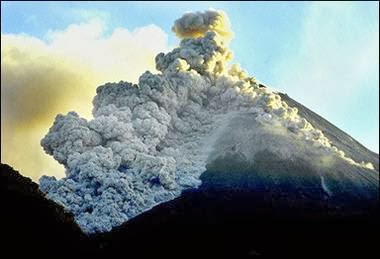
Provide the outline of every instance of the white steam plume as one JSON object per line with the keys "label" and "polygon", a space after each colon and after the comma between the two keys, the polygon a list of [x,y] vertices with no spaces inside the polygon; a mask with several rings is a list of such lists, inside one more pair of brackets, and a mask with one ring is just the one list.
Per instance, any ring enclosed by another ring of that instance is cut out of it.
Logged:
{"label": "white steam plume", "polygon": [[97,88],[97,94],[93,101],[93,119],[89,120],[81,118],[74,112],[57,116],[54,124],[41,142],[43,149],[66,167],[66,177],[60,180],[50,177],[41,177],[40,188],[52,199],[61,204],[74,214],[79,225],[86,233],[109,231],[114,227],[162,202],[178,197],[184,189],[197,187],[201,184],[199,177],[204,171],[212,140],[223,125],[229,115],[238,112],[251,113],[257,121],[295,134],[300,139],[309,145],[314,145],[315,151],[324,154],[338,154],[347,161],[357,166],[363,166],[347,158],[335,148],[325,136],[297,114],[297,109],[290,107],[282,101],[279,95],[265,88],[260,88],[253,77],[249,77],[238,65],[227,66],[227,61],[231,59],[231,53],[227,48],[218,29],[213,30],[214,26],[207,26],[207,31],[202,24],[213,24],[208,20],[198,23],[202,35],[197,33],[190,37],[198,27],[188,25],[187,20],[196,17],[210,17],[210,12],[187,15],[176,22],[175,29],[181,31],[180,35],[188,35],[181,42],[179,47],[166,54],[161,53],[156,56],[156,67],[162,73],[154,74],[148,71],[140,76],[138,84],[123,82],[106,84]]}

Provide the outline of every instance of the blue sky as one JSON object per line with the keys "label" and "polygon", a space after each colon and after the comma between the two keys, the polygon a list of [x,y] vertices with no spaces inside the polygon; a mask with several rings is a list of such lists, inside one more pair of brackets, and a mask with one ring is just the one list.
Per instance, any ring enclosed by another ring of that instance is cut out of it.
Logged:
{"label": "blue sky", "polygon": [[94,19],[102,20],[106,26],[105,34],[112,32],[114,28],[121,27],[131,30],[151,24],[155,24],[168,34],[168,46],[175,46],[178,42],[170,29],[174,21],[187,11],[199,11],[211,8],[224,10],[229,16],[235,36],[231,44],[231,48],[234,54],[234,62],[238,63],[252,75],[269,86],[286,93],[324,117],[372,150],[378,152],[379,148],[379,39],[379,2],[321,3],[295,2],[151,2],[1,2],[1,7],[2,16],[1,27],[1,34],[27,34],[45,40],[49,31],[64,30],[71,24],[79,24]]}

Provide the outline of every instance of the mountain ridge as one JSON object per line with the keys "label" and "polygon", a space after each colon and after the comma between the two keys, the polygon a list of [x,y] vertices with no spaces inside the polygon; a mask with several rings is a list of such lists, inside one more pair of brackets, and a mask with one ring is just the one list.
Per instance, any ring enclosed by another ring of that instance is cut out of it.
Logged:
{"label": "mountain ridge", "polygon": [[[359,148],[355,151],[361,151],[355,153],[356,159],[362,161],[367,161],[372,162],[377,172],[379,169],[379,155],[365,147],[365,146],[356,140],[347,133],[342,130],[338,128],[333,124],[309,109],[304,106],[300,103],[289,97],[287,94],[279,92],[279,94],[284,101],[288,103],[288,105],[293,106],[298,108],[298,111],[302,117],[306,117],[312,125],[319,129],[333,142],[334,146],[336,146],[350,156],[350,157],[354,155],[352,150],[351,150],[350,146],[356,146]],[[333,134],[334,130],[340,130],[341,138]]]}

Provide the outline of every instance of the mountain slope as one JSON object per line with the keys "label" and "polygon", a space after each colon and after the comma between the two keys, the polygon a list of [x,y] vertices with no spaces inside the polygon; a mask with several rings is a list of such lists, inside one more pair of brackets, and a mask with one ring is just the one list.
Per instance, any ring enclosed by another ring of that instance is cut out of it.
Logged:
{"label": "mountain slope", "polygon": [[279,93],[282,99],[290,105],[290,106],[298,108],[298,111],[301,116],[307,118],[310,123],[315,127],[319,128],[332,142],[334,146],[343,151],[350,157],[355,157],[359,161],[367,161],[372,163],[377,171],[379,171],[379,155],[371,151],[366,148],[361,144],[346,133],[341,130],[320,116],[288,96],[288,95],[283,93]]}
{"label": "mountain slope", "polygon": [[[157,256],[177,257],[183,254],[197,256],[262,257],[294,256],[292,257],[334,255],[338,256],[355,255],[362,257],[375,252],[376,240],[371,237],[378,232],[378,200],[374,198],[365,200],[347,196],[345,200],[334,201],[321,186],[319,177],[314,177],[313,168],[304,160],[285,161],[273,154],[262,152],[255,155],[256,164],[245,163],[237,153],[219,152],[217,147],[207,166],[207,170],[201,177],[203,183],[199,188],[184,192],[180,197],[168,202],[161,204],[129,221],[108,233],[91,235],[89,238],[82,234],[71,215],[64,212],[63,208],[51,201],[44,198],[44,194],[39,191],[37,184],[15,172],[8,165],[1,165],[1,195],[3,204],[1,218],[2,240],[7,240],[4,245],[14,251],[27,248],[31,254],[50,254],[54,251],[61,251],[62,255],[81,252],[94,257],[122,253],[132,257]],[[347,141],[346,134],[306,108],[287,97],[287,102],[294,102],[301,113],[335,140],[334,145],[344,146],[340,141]],[[352,157],[367,155],[377,168],[376,156],[360,145],[350,147]],[[230,124],[245,128],[244,123],[248,123],[248,129],[252,126],[250,120],[244,117],[237,123],[239,116],[231,120]],[[287,176],[285,181],[272,178],[281,173]],[[222,141],[229,140],[225,135],[221,134]],[[215,140],[215,146],[221,145],[221,140]],[[232,150],[239,150],[239,141]],[[230,136],[238,133],[227,130]]]}
{"label": "mountain slope", "polygon": [[348,216],[334,215],[321,204],[306,203],[303,197],[298,195],[286,196],[273,192],[257,192],[226,190],[213,190],[202,188],[195,192],[186,192],[180,197],[172,201],[161,204],[149,211],[140,215],[108,233],[98,234],[91,236],[94,247],[100,245],[100,254],[105,255],[126,253],[132,257],[157,256],[165,256],[171,258],[177,258],[183,256],[201,257],[244,258],[258,257],[265,258],[285,258],[289,256],[293,258],[319,258],[327,256],[356,256],[363,258],[378,253],[375,239],[378,229],[378,211],[372,211],[365,215],[352,215]]}
{"label": "mountain slope", "polygon": [[[59,251],[58,256],[64,256],[79,248],[83,242],[85,236],[80,229],[75,223],[72,215],[64,211],[63,207],[58,205],[52,201],[45,198],[43,193],[38,190],[38,185],[22,175],[6,164],[1,164],[0,181],[0,198],[1,210],[0,217],[1,253],[10,252],[12,256],[16,257],[25,254],[44,256],[48,255],[53,256]],[[69,249],[62,249],[65,247]]]}
{"label": "mountain slope", "polygon": [[[377,171],[357,167],[348,163],[333,162],[322,169],[301,153],[297,154],[298,142],[276,132],[259,133],[260,126],[249,115],[239,114],[231,119],[225,129],[215,141],[211,155],[208,160],[207,171],[201,175],[202,185],[197,189],[184,192],[180,197],[157,206],[107,233],[91,236],[94,245],[100,242],[104,254],[122,252],[126,244],[130,244],[129,254],[138,256],[161,254],[175,256],[183,255],[239,258],[244,257],[263,257],[280,258],[284,257],[309,258],[356,256],[362,258],[378,253],[374,237],[379,229],[378,176]],[[355,141],[350,144],[348,135],[305,107],[286,97],[286,101],[296,106],[306,119],[312,121],[315,127],[327,131],[334,141],[334,145],[343,147],[349,143],[352,157],[372,158],[371,162],[378,166],[376,156]],[[285,151],[292,153],[290,160],[283,159],[281,149],[274,153],[272,148],[278,148],[276,144],[285,146]],[[321,173],[324,174],[326,185],[330,185],[331,192],[321,182]],[[309,151],[302,144],[302,151]],[[334,178],[335,184],[327,181]],[[262,150],[257,153],[254,149]]]}

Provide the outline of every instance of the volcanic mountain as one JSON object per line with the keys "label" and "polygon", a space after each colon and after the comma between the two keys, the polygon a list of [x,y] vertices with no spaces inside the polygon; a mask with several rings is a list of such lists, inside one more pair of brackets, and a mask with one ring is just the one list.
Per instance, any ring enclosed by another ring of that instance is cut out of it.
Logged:
{"label": "volcanic mountain", "polygon": [[[15,255],[27,253],[31,255],[64,257],[74,254],[101,257],[125,253],[132,258],[140,258],[146,256],[156,256],[177,257],[181,255],[192,256],[215,256],[235,258],[302,257],[343,256],[357,256],[363,258],[377,253],[377,236],[379,228],[379,206],[376,194],[370,199],[355,199],[353,194],[336,199],[326,193],[315,175],[314,185],[304,186],[298,175],[315,174],[312,167],[303,160],[287,161],[265,152],[255,157],[257,166],[252,166],[237,155],[224,156],[215,160],[207,166],[208,170],[201,177],[203,183],[199,188],[185,191],[176,199],[163,203],[115,228],[111,232],[100,234],[85,235],[75,222],[72,214],[64,211],[63,207],[45,198],[44,194],[38,190],[38,185],[14,171],[7,165],[1,165],[1,190],[2,210],[0,222],[1,227],[2,247]],[[314,125],[318,125],[336,145],[352,155],[372,162],[378,169],[378,155],[367,149],[327,121],[287,96],[281,95],[285,100],[295,106]],[[263,188],[257,188],[257,180],[263,181],[266,172],[271,178],[278,173],[287,176],[288,185],[269,180],[261,183]],[[351,180],[353,185],[356,181],[364,181],[359,174]]]}
{"label": "volcanic mountain", "polygon": [[[93,118],[88,121],[74,112],[58,116],[41,143],[45,151],[66,167],[66,177],[59,179],[43,175],[38,186],[17,175],[8,167],[2,165],[2,197],[6,197],[5,217],[6,235],[32,236],[37,232],[36,239],[22,241],[22,246],[41,244],[48,255],[51,247],[43,246],[62,239],[67,253],[78,251],[94,256],[122,253],[133,257],[166,255],[170,257],[195,256],[229,256],[233,257],[288,256],[365,255],[374,251],[374,240],[369,236],[377,231],[379,171],[379,157],[330,123],[284,94],[273,91],[250,76],[236,64],[228,65],[233,56],[227,47],[232,35],[227,17],[223,12],[208,11],[186,14],[176,21],[172,29],[181,39],[180,46],[167,53],[159,53],[156,58],[157,75],[146,71],[136,84],[126,82],[110,83],[100,86],[94,99]],[[26,208],[35,211],[36,215],[44,215],[46,221],[34,216],[36,225],[32,227],[28,219],[19,217],[17,211]],[[9,247],[19,245],[14,237]]]}

